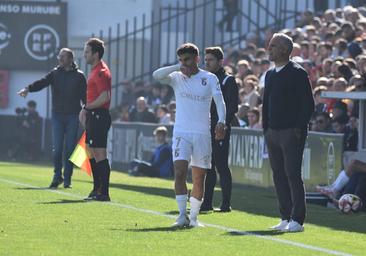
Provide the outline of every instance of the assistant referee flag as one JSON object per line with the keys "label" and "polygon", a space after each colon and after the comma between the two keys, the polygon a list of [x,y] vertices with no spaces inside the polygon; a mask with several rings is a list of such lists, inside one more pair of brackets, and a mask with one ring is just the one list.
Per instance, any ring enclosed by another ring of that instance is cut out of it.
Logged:
{"label": "assistant referee flag", "polygon": [[92,171],[89,159],[90,158],[90,154],[87,149],[85,141],[86,137],[86,133],[85,130],[74,150],[72,154],[69,159],[72,163],[84,171],[90,176]]}

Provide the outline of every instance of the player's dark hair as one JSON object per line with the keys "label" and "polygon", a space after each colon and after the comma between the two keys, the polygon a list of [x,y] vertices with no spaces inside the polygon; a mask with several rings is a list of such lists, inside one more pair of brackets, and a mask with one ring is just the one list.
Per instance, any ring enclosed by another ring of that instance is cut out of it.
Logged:
{"label": "player's dark hair", "polygon": [[90,38],[86,43],[86,45],[90,47],[93,54],[97,52],[99,56],[99,59],[103,59],[102,58],[104,54],[104,42],[101,40],[97,38]]}
{"label": "player's dark hair", "polygon": [[198,56],[199,54],[199,50],[197,46],[191,43],[184,43],[186,44],[182,44],[177,50],[177,55],[180,56],[187,53],[191,54],[195,56]]}
{"label": "player's dark hair", "polygon": [[222,48],[218,46],[214,46],[216,47],[209,47],[205,48],[205,54],[210,54],[214,55],[217,60],[222,60],[224,58],[224,54]]}

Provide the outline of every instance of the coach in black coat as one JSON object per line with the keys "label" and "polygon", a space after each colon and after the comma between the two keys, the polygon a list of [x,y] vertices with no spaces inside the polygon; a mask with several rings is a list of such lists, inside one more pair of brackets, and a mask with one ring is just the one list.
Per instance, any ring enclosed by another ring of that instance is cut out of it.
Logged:
{"label": "coach in black coat", "polygon": [[306,213],[305,194],[304,187],[301,175],[301,169],[303,152],[307,135],[309,121],[314,110],[314,102],[310,83],[307,72],[298,64],[289,60],[293,45],[292,39],[284,34],[275,34],[272,38],[269,45],[268,50],[270,60],[275,63],[275,67],[267,72],[265,80],[265,86],[263,106],[263,126],[265,138],[268,149],[270,162],[273,173],[273,179],[278,198],[281,217],[281,222],[272,228],[278,230],[290,232],[300,232],[304,230],[303,225]]}
{"label": "coach in black coat", "polygon": [[234,77],[226,73],[222,65],[223,59],[223,50],[219,47],[209,47],[205,49],[205,58],[206,70],[215,74],[218,78],[223,95],[226,107],[226,118],[225,122],[227,127],[225,137],[224,139],[218,141],[214,139],[215,132],[214,130],[218,120],[215,102],[211,103],[211,125],[212,147],[212,165],[211,170],[208,170],[205,181],[205,190],[203,203],[201,206],[201,211],[208,211],[213,210],[212,203],[214,188],[217,180],[216,169],[220,177],[220,184],[222,192],[222,202],[220,208],[216,211],[223,212],[231,212],[231,200],[232,178],[228,163],[229,146],[231,129],[231,123],[238,109],[238,87]]}

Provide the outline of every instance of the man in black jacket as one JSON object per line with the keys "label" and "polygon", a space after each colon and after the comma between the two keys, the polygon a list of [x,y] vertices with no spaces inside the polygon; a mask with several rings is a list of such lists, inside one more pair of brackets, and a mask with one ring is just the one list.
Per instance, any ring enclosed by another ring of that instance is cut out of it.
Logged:
{"label": "man in black jacket", "polygon": [[308,130],[309,121],[314,110],[314,101],[308,75],[306,71],[298,64],[288,59],[290,55],[293,47],[293,40],[285,34],[279,33],[273,35],[268,47],[269,59],[275,63],[275,67],[267,72],[265,79],[265,87],[263,105],[263,125],[265,140],[267,144],[270,162],[273,172],[273,179],[279,202],[279,208],[281,216],[281,222],[272,228],[276,230],[290,232],[300,232],[304,230],[303,225],[306,213],[305,194],[301,173],[302,157]]}
{"label": "man in black jacket", "polygon": [[[68,160],[75,147],[77,140],[78,125],[79,125],[78,115],[81,109],[81,105],[85,104],[86,92],[86,80],[82,71],[78,69],[74,61],[74,54],[69,48],[62,48],[58,54],[59,65],[41,79],[36,81],[22,89],[18,93],[21,97],[26,97],[29,92],[34,92],[39,91],[51,84],[52,100],[52,125],[53,147],[54,175],[53,179],[49,187],[55,189],[63,182],[65,188],[71,188],[71,178],[73,171],[73,164]],[[64,173],[62,177],[62,163],[64,147],[64,140],[65,142]]]}
{"label": "man in black jacket", "polygon": [[200,211],[208,211],[213,210],[212,203],[214,188],[217,180],[216,173],[216,168],[220,178],[220,184],[222,192],[222,200],[220,208],[216,210],[219,212],[231,212],[231,197],[232,181],[231,172],[228,165],[229,143],[230,141],[231,123],[238,109],[238,87],[234,77],[227,74],[223,67],[223,50],[219,47],[209,47],[205,49],[205,60],[206,70],[212,72],[218,77],[226,108],[226,134],[223,140],[214,140],[214,129],[218,121],[218,118],[216,110],[216,106],[214,102],[211,103],[211,126],[212,148],[212,163],[211,170],[206,173],[204,200]]}

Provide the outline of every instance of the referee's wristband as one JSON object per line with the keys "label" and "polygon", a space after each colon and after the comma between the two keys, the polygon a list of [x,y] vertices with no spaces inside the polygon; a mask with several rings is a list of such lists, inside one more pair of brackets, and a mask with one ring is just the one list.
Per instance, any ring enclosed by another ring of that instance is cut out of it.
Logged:
{"label": "referee's wristband", "polygon": [[83,109],[87,111],[88,111],[90,110],[86,108],[86,105],[83,105],[82,108]]}

